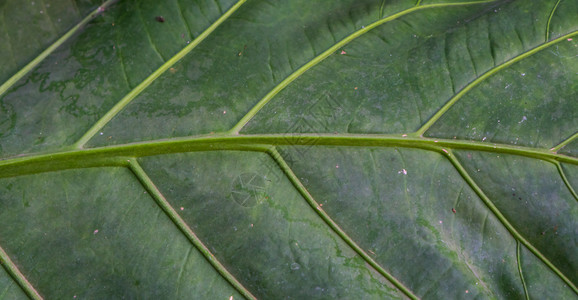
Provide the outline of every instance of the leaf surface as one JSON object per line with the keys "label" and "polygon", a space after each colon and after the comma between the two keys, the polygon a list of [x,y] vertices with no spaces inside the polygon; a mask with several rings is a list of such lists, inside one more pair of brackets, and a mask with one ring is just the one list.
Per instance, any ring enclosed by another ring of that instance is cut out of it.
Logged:
{"label": "leaf surface", "polygon": [[458,1],[378,1],[372,0],[306,1],[219,0],[215,1],[118,1],[66,1],[27,3],[8,1],[1,4],[0,55],[6,63],[0,68],[0,288],[0,298],[225,298],[282,298],[370,299],[429,298],[572,299],[578,295],[577,229],[578,225],[578,102],[578,20],[578,2],[566,0]]}

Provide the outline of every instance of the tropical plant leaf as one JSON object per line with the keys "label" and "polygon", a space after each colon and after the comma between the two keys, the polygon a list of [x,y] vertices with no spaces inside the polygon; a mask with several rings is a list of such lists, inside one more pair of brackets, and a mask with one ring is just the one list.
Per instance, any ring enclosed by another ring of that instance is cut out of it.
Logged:
{"label": "tropical plant leaf", "polygon": [[0,3],[0,58],[0,190],[0,298],[165,298],[234,299],[243,298],[349,299],[432,298],[569,299],[577,297],[578,161],[578,18],[578,2],[569,0],[534,1],[528,0],[411,0],[267,1],[263,0],[171,1],[81,1],[25,2],[9,0]]}

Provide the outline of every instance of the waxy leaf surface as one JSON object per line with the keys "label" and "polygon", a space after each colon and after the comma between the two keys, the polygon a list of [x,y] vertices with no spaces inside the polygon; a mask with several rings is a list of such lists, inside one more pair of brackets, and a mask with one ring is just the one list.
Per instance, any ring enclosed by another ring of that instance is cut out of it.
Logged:
{"label": "waxy leaf surface", "polygon": [[274,1],[258,0],[28,1],[6,0],[0,3],[0,294],[1,299],[35,298],[291,299],[576,299],[578,294],[578,4],[575,0],[392,0]]}

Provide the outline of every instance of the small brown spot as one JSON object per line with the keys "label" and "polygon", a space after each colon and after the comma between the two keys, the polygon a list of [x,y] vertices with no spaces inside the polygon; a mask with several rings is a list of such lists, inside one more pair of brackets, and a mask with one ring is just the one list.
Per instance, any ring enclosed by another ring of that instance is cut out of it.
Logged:
{"label": "small brown spot", "polygon": [[156,16],[155,19],[157,22],[163,23],[165,22],[165,18],[162,16]]}
{"label": "small brown spot", "polygon": [[172,74],[176,73],[177,70],[175,68],[171,67],[169,70],[171,74],[172,72]]}
{"label": "small brown spot", "polygon": [[452,208],[452,211],[455,215],[456,211],[455,208]]}
{"label": "small brown spot", "polygon": [[247,49],[247,45],[244,45],[243,50],[237,53],[239,54],[236,55],[241,56],[243,55],[243,51]]}

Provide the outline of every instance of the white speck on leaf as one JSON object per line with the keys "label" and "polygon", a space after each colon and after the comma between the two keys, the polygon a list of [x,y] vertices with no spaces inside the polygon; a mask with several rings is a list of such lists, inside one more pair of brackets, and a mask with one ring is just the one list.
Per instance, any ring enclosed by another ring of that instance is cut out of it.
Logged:
{"label": "white speck on leaf", "polygon": [[398,171],[398,174],[404,173],[402,174],[407,175],[407,170],[405,169],[401,169],[403,170]]}
{"label": "white speck on leaf", "polygon": [[523,116],[521,121],[518,122],[518,124],[520,124],[527,120],[527,117],[525,116]]}

